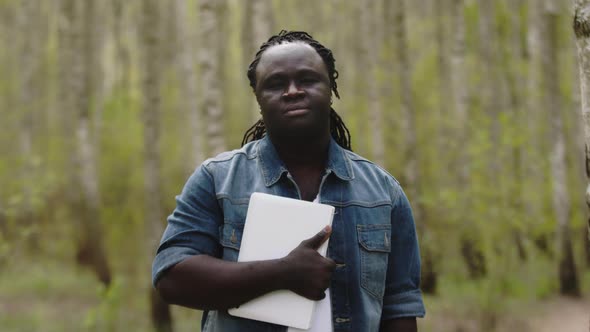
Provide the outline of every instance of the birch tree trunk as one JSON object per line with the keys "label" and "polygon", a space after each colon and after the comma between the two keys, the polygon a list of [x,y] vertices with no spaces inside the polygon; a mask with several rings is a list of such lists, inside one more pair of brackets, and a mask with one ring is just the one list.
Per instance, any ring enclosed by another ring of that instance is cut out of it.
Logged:
{"label": "birch tree trunk", "polygon": [[[528,13],[527,40],[527,49],[525,53],[528,58],[527,91],[526,110],[528,121],[524,129],[527,143],[523,148],[523,163],[527,177],[524,190],[527,194],[527,199],[524,203],[524,209],[530,224],[537,226],[542,217],[541,209],[534,203],[544,200],[543,196],[536,188],[543,186],[543,181],[539,180],[544,178],[543,170],[543,152],[546,141],[542,133],[544,129],[542,125],[546,107],[542,99],[545,89],[542,83],[542,57],[544,53],[542,36],[545,26],[542,16],[542,9],[538,0],[527,0]],[[532,235],[536,247],[545,253],[551,255],[548,236],[545,232],[537,232]]]}
{"label": "birch tree trunk", "polygon": [[[452,19],[453,33],[452,50],[450,62],[451,69],[450,70],[450,84],[452,92],[452,101],[454,118],[456,119],[455,124],[454,131],[462,133],[458,141],[465,143],[465,139],[468,135],[467,129],[469,121],[468,116],[468,92],[466,84],[467,73],[466,72],[466,47],[465,42],[466,36],[464,10],[464,0],[452,0]],[[459,167],[464,179],[467,180],[468,176],[467,165],[470,163],[467,159],[466,147],[462,146],[459,150],[464,151]]]}
{"label": "birch tree trunk", "polygon": [[[506,80],[508,88],[509,98],[509,109],[513,110],[510,115],[514,123],[520,127],[526,123],[527,119],[526,115],[523,111],[523,88],[525,85],[524,77],[520,74],[518,69],[523,61],[523,49],[521,43],[521,37],[524,33],[520,15],[521,8],[524,4],[524,0],[508,0],[511,15],[510,24],[512,33],[507,44],[503,46],[503,68],[507,68],[506,73]],[[520,139],[516,142],[513,142],[511,148],[511,163],[513,171],[513,175],[509,185],[509,205],[513,211],[519,213],[523,212],[525,196],[524,188],[525,168],[523,161],[524,150],[526,145]],[[527,254],[525,249],[523,232],[526,225],[526,219],[522,218],[513,218],[516,220],[511,221],[512,234],[519,258],[522,262],[527,259]],[[510,128],[511,133],[515,132],[513,124]]]}
{"label": "birch tree trunk", "polygon": [[[270,38],[274,31],[274,18],[272,14],[272,2],[268,0],[252,0],[252,11],[251,22],[253,41],[252,47],[253,51],[250,55],[250,61],[253,59],[256,52],[261,44]],[[261,117],[259,112],[258,105],[255,98],[252,99],[253,120],[256,121]]]}
{"label": "birch tree trunk", "polygon": [[130,90],[131,81],[129,72],[131,67],[131,50],[128,39],[127,32],[129,29],[129,17],[127,7],[128,2],[117,0],[111,0],[112,2],[111,6],[113,13],[113,31],[116,50],[116,61],[113,63],[116,86],[126,91]]}
{"label": "birch tree trunk", "polygon": [[103,242],[103,233],[100,218],[100,197],[98,179],[96,145],[98,134],[92,134],[92,112],[97,113],[100,108],[98,100],[100,99],[99,88],[100,77],[99,70],[101,66],[98,56],[100,52],[96,29],[99,25],[95,19],[97,2],[93,0],[86,0],[84,4],[84,18],[82,51],[84,56],[84,62],[81,69],[83,87],[80,95],[77,99],[78,103],[77,150],[79,166],[77,175],[78,181],[82,187],[84,226],[84,240],[86,244],[83,248],[87,250],[86,254],[90,256],[91,263],[96,272],[103,283],[109,284],[111,278]]}
{"label": "birch tree trunk", "polygon": [[[142,103],[144,128],[144,152],[145,216],[147,231],[147,245],[146,252],[154,252],[158,245],[163,229],[164,216],[161,199],[160,142],[160,127],[159,114],[161,110],[160,87],[160,69],[159,64],[161,52],[160,46],[161,40],[160,29],[161,21],[159,15],[159,0],[144,0],[142,11],[142,38],[141,43],[144,48],[143,52],[144,56],[143,63],[144,68],[142,81],[143,99]],[[152,322],[157,331],[162,332],[172,331],[172,320],[169,307],[150,284],[151,314]]]}
{"label": "birch tree trunk", "polygon": [[[408,49],[407,34],[406,30],[405,1],[401,0],[396,6],[391,6],[391,9],[395,11],[393,17],[395,17],[394,21],[396,46],[396,52],[397,66],[399,73],[399,81],[401,89],[402,129],[404,137],[404,156],[405,166],[404,175],[407,183],[410,188],[408,190],[415,204],[420,200],[417,194],[420,170],[418,168],[418,159],[417,138],[415,112],[411,83],[411,65],[407,55]],[[421,210],[415,211],[416,220],[420,220]]]}
{"label": "birch tree trunk", "polygon": [[63,3],[64,14],[66,18],[62,32],[63,62],[59,65],[65,85],[62,89],[62,100],[65,117],[74,119],[65,125],[69,133],[75,132],[75,139],[73,145],[69,147],[75,152],[71,154],[69,167],[71,172],[70,187],[68,198],[73,218],[78,220],[77,260],[81,264],[90,266],[103,284],[108,285],[112,279],[103,242],[103,232],[100,220],[100,196],[98,184],[98,173],[96,169],[97,160],[91,132],[91,111],[93,107],[94,91],[94,76],[92,70],[93,66],[99,66],[97,55],[99,51],[95,41],[94,1],[81,2],[70,0]]}
{"label": "birch tree trunk", "polygon": [[[447,33],[447,22],[448,12],[447,8],[451,5],[448,0],[436,0],[433,5],[435,12],[435,36],[438,53],[437,58],[438,67],[439,85],[438,89],[439,93],[439,112],[437,117],[439,120],[439,136],[443,136],[438,141],[437,151],[445,151],[451,134],[448,129],[449,125],[453,120],[449,115],[452,104],[447,102],[447,98],[452,98],[452,93],[451,74],[449,68],[448,59],[450,58],[448,50]],[[442,155],[438,160],[443,160]]]}
{"label": "birch tree trunk", "polygon": [[379,47],[380,41],[377,37],[374,10],[377,2],[372,0],[364,0],[359,3],[359,7],[361,19],[360,29],[363,37],[361,41],[362,45],[362,59],[363,63],[362,68],[365,68],[363,81],[365,82],[368,112],[369,116],[369,125],[371,136],[373,161],[380,165],[385,165],[385,147],[383,135],[383,115],[379,96],[379,92],[377,73],[379,62]]}
{"label": "birch tree trunk", "polygon": [[220,47],[219,43],[221,42],[219,32],[220,28],[217,18],[217,10],[220,5],[219,0],[199,0],[199,18],[201,34],[200,35],[201,46],[199,50],[199,64],[200,64],[202,108],[207,120],[207,138],[209,154],[216,155],[226,150],[224,134],[223,111],[221,101],[220,72],[220,66],[219,61],[221,57]]}
{"label": "birch tree trunk", "polygon": [[412,204],[418,232],[423,240],[421,249],[422,263],[422,275],[421,288],[426,293],[435,293],[437,284],[437,273],[434,253],[428,243],[430,232],[426,224],[427,219],[422,201],[421,202],[420,187],[421,170],[418,160],[419,150],[417,144],[417,136],[416,111],[413,100],[411,80],[411,65],[408,54],[408,39],[406,27],[406,2],[402,0],[388,8],[394,12],[390,15],[394,18],[393,28],[396,47],[395,57],[397,61],[396,67],[399,72],[399,80],[401,95],[401,104],[402,130],[404,137],[404,171],[405,187]]}
{"label": "birch tree trunk", "polygon": [[[578,53],[578,57],[580,84],[582,117],[584,129],[585,157],[586,173],[588,184],[586,191],[586,203],[590,209],[590,0],[578,0],[575,5],[574,12],[574,31],[576,38],[576,42]],[[586,252],[588,252],[588,244],[590,240],[590,219],[587,223],[586,241],[584,242],[586,246]]]}
{"label": "birch tree trunk", "polygon": [[39,94],[35,83],[36,79],[35,75],[40,63],[39,41],[36,37],[39,33],[37,25],[39,20],[38,7],[33,0],[25,0],[20,3],[20,7],[17,11],[17,20],[18,32],[24,36],[19,39],[20,44],[19,55],[20,75],[19,116],[19,128],[20,172],[19,176],[22,187],[22,200],[21,213],[18,217],[22,220],[22,225],[32,230],[31,235],[26,242],[33,249],[38,250],[38,238],[35,230],[32,201],[33,197],[33,181],[31,180],[34,176],[33,155],[33,121],[36,104]]}
{"label": "birch tree trunk", "polygon": [[544,80],[546,89],[545,102],[549,109],[550,119],[550,132],[553,144],[550,162],[553,202],[553,207],[557,224],[557,249],[559,264],[559,278],[560,290],[561,294],[576,295],[580,294],[573,254],[569,224],[571,216],[571,206],[567,186],[567,169],[565,153],[565,140],[563,120],[561,113],[561,99],[559,87],[559,81],[560,73],[558,69],[558,10],[552,0],[545,0],[543,11],[543,18],[547,24],[544,32],[545,50],[543,58]]}
{"label": "birch tree trunk", "polygon": [[174,0],[176,18],[175,25],[177,37],[177,71],[181,82],[182,96],[180,100],[181,113],[188,115],[188,119],[190,124],[190,147],[191,147],[187,164],[188,170],[193,170],[204,158],[202,142],[202,117],[199,116],[198,91],[194,57],[197,36],[192,32],[197,30],[190,23],[190,18],[188,14],[189,5],[187,0]]}
{"label": "birch tree trunk", "polygon": [[474,237],[471,233],[478,232],[473,230],[472,220],[469,211],[473,211],[473,196],[467,191],[460,188],[470,188],[471,160],[469,153],[468,138],[471,136],[469,110],[466,62],[466,25],[464,13],[465,0],[452,0],[452,19],[453,33],[452,52],[450,61],[451,67],[451,83],[454,124],[452,128],[456,135],[458,155],[456,163],[453,167],[456,173],[456,187],[460,194],[461,207],[455,206],[456,213],[455,217],[461,231],[461,251],[471,277],[476,278],[485,274],[485,258],[481,250],[475,242]]}
{"label": "birch tree trunk", "polygon": [[503,107],[502,101],[504,96],[503,90],[504,88],[500,82],[497,66],[498,57],[497,50],[499,46],[496,30],[495,17],[495,2],[488,0],[478,0],[479,12],[479,38],[478,53],[480,59],[478,70],[481,70],[481,88],[480,88],[482,111],[490,120],[490,127],[491,153],[494,157],[490,163],[490,177],[492,181],[497,181],[497,175],[501,170],[502,161],[499,154],[500,148],[500,130],[499,117]]}

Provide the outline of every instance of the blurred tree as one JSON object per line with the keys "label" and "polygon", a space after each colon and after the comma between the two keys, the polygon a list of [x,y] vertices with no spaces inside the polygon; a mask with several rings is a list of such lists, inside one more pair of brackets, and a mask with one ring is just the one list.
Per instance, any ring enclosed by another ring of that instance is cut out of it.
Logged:
{"label": "blurred tree", "polygon": [[100,77],[96,72],[100,67],[98,56],[100,51],[95,32],[96,24],[95,1],[78,2],[71,0],[64,0],[63,5],[65,20],[62,30],[62,44],[64,51],[61,64],[63,87],[62,108],[65,114],[72,117],[73,121],[66,126],[67,132],[76,132],[75,139],[69,143],[74,145],[70,157],[69,187],[70,191],[68,195],[74,220],[78,221],[78,246],[76,256],[79,263],[90,266],[104,284],[108,285],[111,280],[111,274],[103,242],[103,233],[100,217],[100,210],[101,206],[97,168],[97,156],[92,135],[92,119],[91,115],[97,103],[97,93]]}
{"label": "blurred tree", "polygon": [[199,0],[199,16],[200,32],[199,65],[200,63],[202,109],[206,119],[208,149],[207,154],[216,155],[226,150],[224,132],[223,111],[221,101],[221,91],[220,80],[221,74],[219,61],[221,58],[221,44],[224,40],[220,34],[220,25],[217,19],[218,9],[223,3],[218,0]]}
{"label": "blurred tree", "polygon": [[[20,82],[18,103],[19,127],[20,172],[19,176],[21,187],[22,200],[18,217],[26,228],[35,229],[35,220],[33,206],[34,167],[35,157],[33,147],[34,132],[33,123],[37,111],[40,94],[39,88],[40,82],[38,74],[41,63],[40,49],[41,44],[39,28],[38,24],[41,20],[40,10],[33,0],[25,0],[20,2],[20,7],[17,13],[17,30],[26,37],[19,39],[20,48],[19,52]],[[38,250],[39,241],[37,231],[33,230],[27,242],[33,250]]]}
{"label": "blurred tree", "polygon": [[543,216],[543,208],[537,203],[543,201],[542,191],[536,189],[544,186],[543,178],[545,177],[544,170],[547,159],[542,156],[546,143],[543,124],[546,114],[546,106],[542,98],[546,90],[543,87],[543,65],[542,58],[544,50],[542,46],[542,35],[545,28],[542,16],[542,10],[538,0],[527,0],[527,32],[526,55],[528,72],[526,78],[527,83],[526,96],[527,123],[524,129],[525,137],[528,146],[524,148],[523,163],[527,176],[524,186],[527,197],[524,208],[525,214],[528,218],[527,224],[533,225],[530,229],[533,241],[538,249],[548,255],[552,255],[552,249],[549,242],[548,233],[542,226]]}
{"label": "blurred tree", "polygon": [[[509,130],[515,127],[519,128],[526,123],[526,114],[523,114],[523,106],[525,78],[519,68],[524,61],[523,56],[522,37],[524,33],[520,14],[523,10],[524,0],[508,0],[508,9],[510,30],[502,29],[509,35],[502,43],[502,66],[508,90],[508,105],[507,109],[512,111],[508,118],[513,120],[509,123],[505,123],[510,134],[513,138],[510,144],[512,175],[507,194],[510,208],[514,215],[523,212],[525,196],[524,190],[525,168],[523,161],[526,145],[515,130]],[[516,247],[519,259],[526,260],[527,255],[524,243],[524,236],[523,231],[526,224],[524,218],[508,218]]]}
{"label": "blurred tree", "polygon": [[110,0],[112,1],[111,5],[113,18],[113,41],[115,45],[115,61],[113,64],[116,84],[124,91],[130,91],[131,87],[131,82],[129,73],[131,66],[131,45],[127,34],[131,25],[135,23],[129,19],[129,15],[128,2],[117,0]]}
{"label": "blurred tree", "polygon": [[[590,0],[579,0],[575,2],[574,15],[574,30],[577,45],[580,83],[582,117],[582,121],[584,126],[585,156],[586,173],[588,184],[586,191],[586,203],[590,208]],[[586,227],[587,228],[585,245],[587,262],[590,258],[588,252],[590,240],[590,220],[588,219]]]}
{"label": "blurred tree", "polygon": [[[157,0],[145,0],[142,7],[141,28],[141,44],[143,48],[143,69],[142,86],[143,98],[142,102],[144,130],[144,183],[145,187],[144,196],[145,201],[144,210],[148,241],[146,251],[152,253],[157,247],[162,234],[164,215],[162,204],[160,140],[161,132],[159,117],[161,111],[160,82],[162,72],[160,65],[162,51],[161,46],[161,31],[160,8],[161,2]],[[173,330],[172,319],[169,306],[162,300],[154,288],[150,286],[151,312],[152,323],[158,332],[168,332]]]}
{"label": "blurred tree", "polygon": [[[243,64],[245,69],[250,64],[259,48],[261,44],[273,35],[279,32],[275,30],[274,16],[272,9],[272,2],[269,0],[252,0],[243,2],[243,11],[244,15],[243,19],[242,38],[242,50]],[[260,118],[259,108],[255,98],[249,98],[252,102],[251,109],[251,121],[254,122]]]}
{"label": "blurred tree", "polygon": [[456,136],[450,140],[456,142],[456,157],[451,160],[451,169],[454,170],[455,186],[459,203],[453,209],[454,220],[459,226],[464,258],[472,276],[477,275],[477,264],[472,257],[481,257],[481,252],[473,253],[470,248],[474,246],[470,237],[464,234],[471,232],[465,229],[472,227],[472,214],[474,206],[474,198],[469,190],[471,173],[471,163],[468,138],[471,134],[471,120],[469,114],[469,91],[467,83],[468,75],[466,61],[467,52],[466,45],[465,0],[452,0],[451,13],[453,23],[450,68],[452,97],[451,101],[453,112],[451,116],[453,119],[451,127]]}
{"label": "blurred tree", "polygon": [[550,113],[551,129],[550,133],[553,144],[550,158],[553,206],[557,228],[557,249],[559,264],[559,281],[561,293],[579,296],[580,292],[574,259],[569,224],[571,216],[571,204],[567,188],[567,175],[565,155],[565,139],[563,125],[561,98],[559,85],[558,54],[559,47],[558,24],[558,7],[552,0],[545,0],[543,4],[543,18],[546,22],[542,40],[544,49],[543,64],[543,73],[545,85],[545,101]]}
{"label": "blurred tree", "polygon": [[378,26],[379,22],[375,15],[376,10],[379,2],[371,0],[364,0],[359,2],[361,36],[361,40],[363,68],[365,68],[363,74],[363,78],[366,94],[369,119],[369,130],[371,137],[371,146],[372,158],[378,165],[385,165],[385,148],[383,130],[383,114],[381,103],[378,74],[378,69],[380,66],[380,52],[382,43],[378,31],[382,28]]}
{"label": "blurred tree", "polygon": [[190,134],[189,155],[186,161],[187,170],[191,171],[204,159],[203,144],[203,137],[202,132],[203,128],[198,99],[198,89],[194,55],[196,51],[197,39],[198,36],[193,32],[198,30],[191,24],[189,12],[189,4],[187,0],[175,0],[174,4],[175,12],[175,26],[177,41],[175,48],[178,52],[177,56],[176,67],[180,82],[181,94],[180,103],[181,113],[186,114],[190,125]]}
{"label": "blurred tree", "polygon": [[[430,230],[426,223],[428,219],[425,212],[421,190],[422,169],[418,163],[420,150],[418,146],[418,127],[416,121],[416,109],[414,105],[411,76],[412,66],[409,56],[408,34],[406,28],[407,10],[405,0],[400,0],[395,4],[388,7],[392,12],[394,35],[392,36],[395,40],[395,51],[396,67],[399,72],[399,81],[401,97],[401,129],[404,135],[403,150],[404,171],[403,176],[404,187],[413,206],[413,212],[416,222],[417,230],[421,237],[428,238]],[[427,240],[421,243],[422,269],[421,289],[427,293],[432,293],[436,292],[437,278],[433,253]]]}

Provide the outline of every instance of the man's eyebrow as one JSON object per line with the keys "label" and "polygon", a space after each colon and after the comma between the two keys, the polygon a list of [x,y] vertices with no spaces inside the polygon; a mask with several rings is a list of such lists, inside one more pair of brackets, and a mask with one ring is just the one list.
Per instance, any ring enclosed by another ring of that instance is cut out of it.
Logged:
{"label": "man's eyebrow", "polygon": [[[319,77],[325,76],[324,75],[316,70],[315,70],[311,68],[301,68],[303,69],[298,69],[296,72],[297,75],[311,75]],[[283,70],[279,69],[268,74],[261,79],[265,80],[277,78],[281,78],[289,75]]]}
{"label": "man's eyebrow", "polygon": [[284,76],[287,76],[285,72],[280,70],[278,70],[270,73],[263,77],[264,81],[265,80],[273,78],[280,78]]}

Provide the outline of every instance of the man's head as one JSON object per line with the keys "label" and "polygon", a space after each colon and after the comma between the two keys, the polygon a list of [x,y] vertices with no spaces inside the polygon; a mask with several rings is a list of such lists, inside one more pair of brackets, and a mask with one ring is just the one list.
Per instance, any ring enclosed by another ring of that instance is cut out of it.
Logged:
{"label": "man's head", "polygon": [[304,43],[312,47],[322,59],[326,67],[330,81],[331,89],[336,97],[340,98],[337,88],[336,80],[339,74],[335,67],[335,60],[331,50],[327,48],[314,39],[308,33],[299,31],[288,31],[282,30],[279,34],[270,37],[268,41],[262,44],[255,56],[255,58],[248,68],[247,75],[252,89],[255,89],[256,83],[257,83],[256,70],[263,53],[272,46],[288,43]]}
{"label": "man's head", "polygon": [[273,135],[284,135],[286,130],[299,135],[316,135],[324,130],[329,132],[339,145],[350,150],[350,134],[341,119],[331,106],[331,93],[339,98],[336,81],[339,72],[335,69],[335,61],[331,51],[322,45],[305,32],[292,32],[282,31],[277,35],[273,36],[261,46],[248,70],[248,77],[261,109],[262,118],[246,132],[242,144],[262,138],[268,130]]}

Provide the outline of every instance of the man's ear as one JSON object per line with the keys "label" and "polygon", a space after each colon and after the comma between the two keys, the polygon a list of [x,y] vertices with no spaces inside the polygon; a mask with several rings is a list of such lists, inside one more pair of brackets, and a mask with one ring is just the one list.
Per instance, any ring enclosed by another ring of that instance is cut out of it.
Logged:
{"label": "man's ear", "polygon": [[254,96],[259,107],[260,107],[260,103],[259,102],[258,97],[255,90],[253,88],[252,92],[253,96]]}

